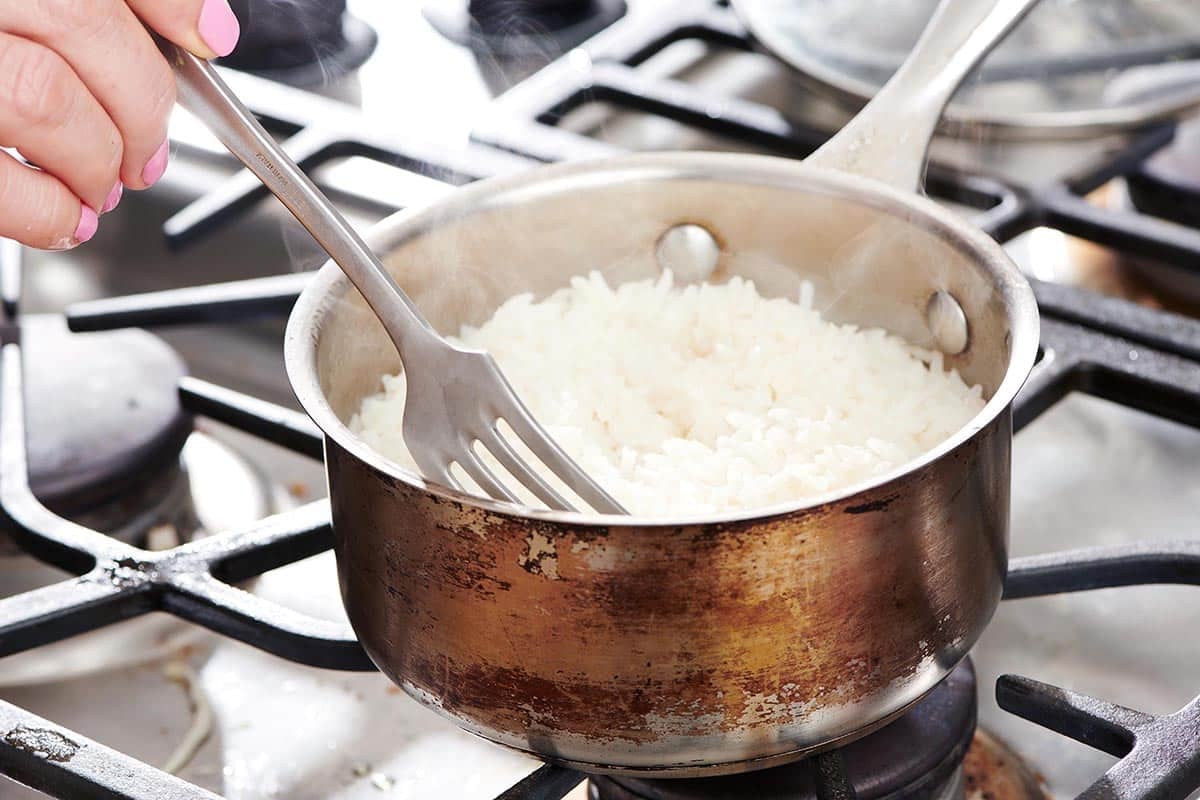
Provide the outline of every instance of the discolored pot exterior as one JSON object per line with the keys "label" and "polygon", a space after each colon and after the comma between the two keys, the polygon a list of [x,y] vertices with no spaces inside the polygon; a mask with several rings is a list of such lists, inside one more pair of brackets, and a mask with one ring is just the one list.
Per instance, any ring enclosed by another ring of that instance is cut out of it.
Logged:
{"label": "discolored pot exterior", "polygon": [[337,559],[346,608],[366,650],[381,669],[416,698],[482,736],[521,750],[594,769],[712,774],[746,768],[760,759],[784,760],[862,730],[863,720],[883,721],[919,698],[945,675],[973,643],[999,601],[1006,560],[1009,419],[1007,415],[954,452],[899,480],[845,500],[767,519],[685,526],[547,524],[439,498],[380,472],[330,442],[328,453]]}
{"label": "discolored pot exterior", "polygon": [[1037,346],[1037,313],[1030,289],[996,243],[931,202],[858,178],[771,158],[706,154],[654,154],[587,164],[549,167],[464,188],[438,207],[385,220],[370,238],[397,280],[442,332],[479,322],[515,292],[545,293],[594,268],[616,283],[656,275],[655,248],[664,230],[685,223],[703,226],[720,242],[721,255],[709,280],[747,277],[769,296],[793,296],[802,281],[811,281],[829,319],[880,326],[925,346],[936,345],[927,310],[933,297],[953,297],[967,323],[966,348],[944,354],[946,363],[985,392],[985,408],[946,443],[875,481],[769,510],[670,520],[539,511],[473,497],[431,483],[371,450],[349,425],[360,400],[399,367],[394,349],[363,303],[331,265],[322,270],[295,307],[285,346],[289,373],[300,401],[324,431],[339,575],[348,616],[373,661],[413,697],[476,734],[533,755],[595,771],[688,776],[730,773],[768,766],[869,733],[919,699],[951,671],[983,631],[999,600],[1007,558],[1012,399],[1032,366]]}

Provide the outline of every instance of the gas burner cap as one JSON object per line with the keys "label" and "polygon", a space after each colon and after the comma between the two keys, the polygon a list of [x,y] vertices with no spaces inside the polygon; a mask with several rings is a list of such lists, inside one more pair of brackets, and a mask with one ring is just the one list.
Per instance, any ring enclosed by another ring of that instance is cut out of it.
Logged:
{"label": "gas burner cap", "polygon": [[548,59],[569,51],[621,18],[626,10],[625,0],[468,0],[435,0],[424,7],[425,17],[443,36],[476,52],[508,58],[531,58]]}
{"label": "gas burner cap", "polygon": [[178,399],[177,385],[186,370],[179,356],[160,339],[143,331],[132,330],[108,333],[72,334],[59,316],[31,315],[22,320],[22,344],[24,356],[26,430],[31,486],[35,495],[55,512],[66,515],[81,513],[131,494],[158,478],[164,470],[177,468],[178,457],[192,426]]}
{"label": "gas burner cap", "polygon": [[[976,681],[973,666],[967,658],[944,681],[898,719],[878,731],[841,748],[846,772],[858,798],[862,800],[891,797],[919,800],[934,797],[955,778],[976,730]],[[807,760],[750,773],[712,778],[651,780],[608,776],[590,778],[594,800],[735,800],[751,797],[761,800],[816,800],[814,760]]]}
{"label": "gas burner cap", "polygon": [[1142,162],[1126,176],[1129,198],[1137,209],[1155,216],[1192,227],[1200,227],[1200,123],[1193,121],[1179,125],[1173,142]]}
{"label": "gas burner cap", "polygon": [[294,0],[284,3],[273,0],[231,0],[231,5],[242,24],[241,36],[235,52],[218,61],[222,65],[300,88],[311,88],[329,84],[351,73],[367,61],[377,45],[378,35],[366,22],[347,12],[345,0]]}
{"label": "gas burner cap", "polygon": [[[1120,179],[1114,181],[1107,193],[1108,205],[1123,211],[1133,211],[1192,228],[1200,227],[1200,122],[1194,120],[1179,124],[1172,142],[1135,166]],[[1183,262],[1172,264],[1145,258],[1125,258],[1123,263],[1144,278],[1155,290],[1172,299],[1190,305],[1200,304],[1200,272],[1194,264]]]}

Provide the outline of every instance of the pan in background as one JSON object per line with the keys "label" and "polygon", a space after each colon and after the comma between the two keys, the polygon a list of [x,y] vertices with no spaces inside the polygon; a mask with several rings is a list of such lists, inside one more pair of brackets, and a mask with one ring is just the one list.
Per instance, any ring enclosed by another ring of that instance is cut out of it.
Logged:
{"label": "pan in background", "polygon": [[[1101,135],[1179,116],[1200,105],[1200,82],[1175,80],[1179,64],[1200,59],[1200,4],[1192,0],[1044,0],[985,61],[976,76],[968,81],[946,112],[945,129],[962,133],[988,128],[988,133],[1013,138],[1045,138]],[[895,71],[927,24],[937,3],[929,0],[734,0],[732,5],[757,41],[814,85],[857,107],[865,103]],[[1128,81],[1162,84],[1161,90],[1153,93],[1118,91]]]}

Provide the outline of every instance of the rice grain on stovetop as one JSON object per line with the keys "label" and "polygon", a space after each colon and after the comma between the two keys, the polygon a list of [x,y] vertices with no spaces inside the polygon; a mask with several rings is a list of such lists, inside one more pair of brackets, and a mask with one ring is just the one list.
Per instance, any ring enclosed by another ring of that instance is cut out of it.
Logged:
{"label": "rice grain on stovetop", "polygon": [[[529,294],[511,298],[480,328],[464,328],[455,342],[489,351],[533,414],[578,463],[636,515],[698,514],[778,504],[828,492],[880,475],[932,449],[958,430],[983,407],[981,388],[967,386],[956,372],[943,370],[941,354],[921,350],[881,330],[829,323],[811,305],[811,287],[806,286],[799,302],[761,297],[752,283],[736,277],[727,283],[674,287],[671,275],[612,287],[596,272],[536,303]],[[401,432],[405,385],[401,376],[383,376],[383,392],[365,398],[349,427],[373,449],[415,471]]]}

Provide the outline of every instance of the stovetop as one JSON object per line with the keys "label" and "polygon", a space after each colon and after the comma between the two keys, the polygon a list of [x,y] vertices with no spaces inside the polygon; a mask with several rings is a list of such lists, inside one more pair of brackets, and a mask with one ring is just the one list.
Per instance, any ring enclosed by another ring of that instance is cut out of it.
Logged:
{"label": "stovetop", "polygon": [[[69,797],[212,797],[201,789],[165,780],[156,768],[200,730],[213,733],[180,770],[192,785],[233,798],[495,797],[539,765],[474,739],[416,706],[371,669],[344,623],[331,562],[318,437],[296,409],[282,369],[280,323],[320,255],[310,239],[221,154],[220,147],[181,112],[172,123],[173,163],[161,187],[126,199],[88,246],[70,254],[26,253],[23,312],[65,310],[75,331],[148,326],[180,352],[193,376],[182,384],[182,402],[207,432],[245,454],[297,498],[297,508],[233,534],[150,555],[46,517],[19,480],[22,445],[18,351],[7,348],[0,417],[0,502],[27,532],[25,549],[84,578],[0,602],[0,654],[13,653],[131,616],[162,610],[220,634],[215,644],[157,663],[74,682],[0,691],[0,770]],[[1007,742],[1056,796],[1091,795],[1186,798],[1200,778],[1167,757],[1167,742],[1196,741],[1197,710],[1163,719],[1125,713],[1072,691],[1164,716],[1186,706],[1200,693],[1198,615],[1189,603],[1200,575],[1194,511],[1200,500],[1200,323],[1056,285],[1075,282],[1177,309],[1183,306],[1135,269],[1144,262],[1186,280],[1200,265],[1200,231],[1118,209],[1107,201],[1122,176],[1171,143],[1173,130],[1165,126],[1128,136],[1047,144],[944,139],[934,145],[929,190],[1005,242],[1016,260],[1038,281],[1045,355],[1019,400],[1013,474],[1013,558],[1005,602],[973,653],[981,728]],[[417,4],[351,2],[350,9],[379,30],[379,48],[360,71],[317,94],[234,73],[235,87],[332,191],[356,224],[367,226],[396,208],[429,202],[457,184],[546,161],[602,155],[627,149],[720,148],[803,156],[849,113],[809,93],[768,57],[752,52],[728,7],[693,0],[671,6],[633,1],[625,21],[530,79],[537,55],[504,65],[448,42],[426,22]],[[583,797],[580,775],[544,766],[509,796]],[[230,588],[262,574],[251,595]],[[1115,783],[1092,786],[1111,767]]]}

